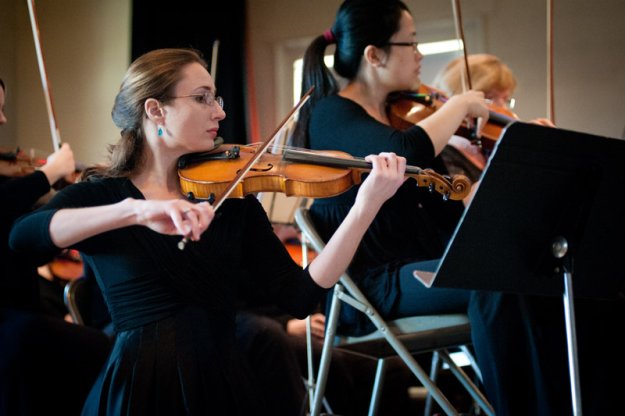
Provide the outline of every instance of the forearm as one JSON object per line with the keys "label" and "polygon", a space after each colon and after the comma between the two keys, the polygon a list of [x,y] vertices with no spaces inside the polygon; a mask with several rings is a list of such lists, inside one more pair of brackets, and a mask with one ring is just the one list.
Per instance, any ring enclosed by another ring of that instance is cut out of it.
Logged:
{"label": "forearm", "polygon": [[465,118],[467,111],[467,106],[462,100],[452,97],[449,101],[433,114],[418,123],[428,134],[433,144],[436,156],[440,153],[451,137],[456,131]]}
{"label": "forearm", "polygon": [[372,163],[373,168],[370,175],[365,179],[360,187],[354,204],[345,218],[324,249],[308,268],[312,279],[320,286],[326,288],[330,287],[336,283],[340,276],[348,267],[356,251],[363,236],[371,224],[382,205],[392,196],[405,180],[406,159],[391,153],[382,153],[376,156],[370,155],[364,159]]}
{"label": "forearm", "polygon": [[309,272],[313,280],[321,287],[326,288],[333,286],[348,267],[358,247],[361,240],[377,213],[377,209],[364,209],[361,205],[356,204],[351,209],[346,217],[322,251],[312,262],[309,267]]}
{"label": "forearm", "polygon": [[137,223],[135,210],[136,200],[129,198],[114,204],[101,206],[82,208],[68,208],[57,211],[52,218],[49,229],[51,241],[59,248],[66,248],[95,235],[108,231],[132,225]]}

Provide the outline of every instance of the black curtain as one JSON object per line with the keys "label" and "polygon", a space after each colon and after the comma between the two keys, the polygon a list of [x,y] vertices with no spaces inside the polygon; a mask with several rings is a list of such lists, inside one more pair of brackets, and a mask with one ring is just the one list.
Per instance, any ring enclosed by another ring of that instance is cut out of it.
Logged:
{"label": "black curtain", "polygon": [[227,117],[220,125],[220,134],[227,143],[247,143],[247,137],[245,99],[246,90],[245,69],[245,0],[207,1],[176,0],[172,1],[154,0],[134,0],[132,8],[132,60],[136,59],[140,55],[153,49],[175,47],[190,47],[201,51],[210,68],[214,40],[219,39],[219,49],[216,73],[216,85],[218,92],[224,99]]}

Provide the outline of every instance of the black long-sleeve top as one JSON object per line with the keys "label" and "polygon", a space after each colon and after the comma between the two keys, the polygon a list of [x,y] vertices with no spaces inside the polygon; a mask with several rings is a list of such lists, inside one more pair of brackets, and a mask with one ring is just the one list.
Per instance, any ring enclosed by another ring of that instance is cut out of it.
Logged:
{"label": "black long-sleeve top", "polygon": [[[405,263],[441,257],[448,239],[465,207],[459,201],[443,201],[441,195],[416,186],[416,182],[410,178],[382,207],[364,237],[348,270],[352,278],[358,282],[373,304],[384,315],[389,315],[399,294],[399,270]],[[429,136],[421,127],[415,126],[402,131],[372,119],[358,103],[337,95],[333,95],[320,100],[313,109],[308,131],[311,149],[344,151],[355,157],[361,157],[382,152],[393,152],[406,158],[408,164],[423,168],[432,167],[435,162],[434,148]],[[339,196],[315,200],[311,208],[311,215],[318,231],[325,240],[330,238],[349,211],[355,200],[358,187],[354,187]],[[343,333],[360,333],[368,331],[365,327],[368,323],[366,317],[345,307],[342,311],[341,323],[351,322],[352,328],[342,327]]]}
{"label": "black long-sleeve top", "polygon": [[1,197],[0,210],[0,306],[16,307],[21,309],[34,310],[39,309],[39,280],[35,263],[29,254],[19,254],[10,249],[8,241],[11,228],[15,220],[22,215],[30,211],[35,203],[51,189],[47,178],[43,172],[37,171],[31,174],[22,177],[8,178],[3,176],[0,180],[0,193]]}
{"label": "black long-sleeve top", "polygon": [[[98,280],[117,332],[116,345],[85,406],[84,414],[131,414],[176,413],[203,414],[220,409],[233,414],[248,414],[253,411],[262,413],[262,398],[253,398],[255,389],[250,387],[250,377],[234,343],[235,301],[238,285],[245,280],[290,314],[303,318],[314,309],[325,290],[314,283],[309,274],[293,261],[276,235],[260,203],[252,195],[242,199],[226,199],[199,242],[190,242],[183,252],[176,247],[181,237],[163,235],[141,226],[130,226],[102,233],[75,245]],[[59,251],[50,238],[49,223],[58,209],[113,204],[128,198],[143,199],[143,195],[128,179],[118,178],[78,183],[62,190],[43,208],[17,221],[11,234],[11,246],[18,251],[28,253],[36,258],[45,258]]]}

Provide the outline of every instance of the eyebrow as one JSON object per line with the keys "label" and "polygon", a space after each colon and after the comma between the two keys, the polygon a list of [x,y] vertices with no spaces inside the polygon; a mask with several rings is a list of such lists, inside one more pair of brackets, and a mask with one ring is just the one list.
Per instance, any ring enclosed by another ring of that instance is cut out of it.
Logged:
{"label": "eyebrow", "polygon": [[199,86],[193,89],[193,91],[206,91],[216,94],[216,89],[213,88],[209,86],[203,85],[201,86]]}

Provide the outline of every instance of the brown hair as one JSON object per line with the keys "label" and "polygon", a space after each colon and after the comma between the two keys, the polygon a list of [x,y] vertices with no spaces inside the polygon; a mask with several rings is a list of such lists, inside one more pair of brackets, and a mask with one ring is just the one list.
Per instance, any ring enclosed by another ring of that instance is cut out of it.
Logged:
{"label": "brown hair", "polygon": [[[467,57],[471,77],[472,89],[487,93],[493,90],[503,91],[506,90],[514,91],[517,83],[514,75],[509,67],[494,55],[486,54],[474,54]],[[462,83],[462,71],[464,71],[464,59],[462,56],[453,60],[441,71],[437,75],[433,83],[433,86],[442,90],[450,95],[458,94],[463,92]]]}
{"label": "brown hair", "polygon": [[145,116],[144,111],[144,103],[149,97],[162,101],[166,99],[180,80],[182,68],[193,63],[200,63],[205,69],[207,65],[199,51],[192,49],[159,49],[148,52],[136,59],[130,66],[123,79],[112,110],[112,119],[116,126],[121,129],[121,137],[117,143],[109,147],[109,164],[102,166],[95,166],[84,170],[83,179],[91,176],[108,177],[127,177],[136,171],[142,161],[145,138],[142,128],[142,123]]}

